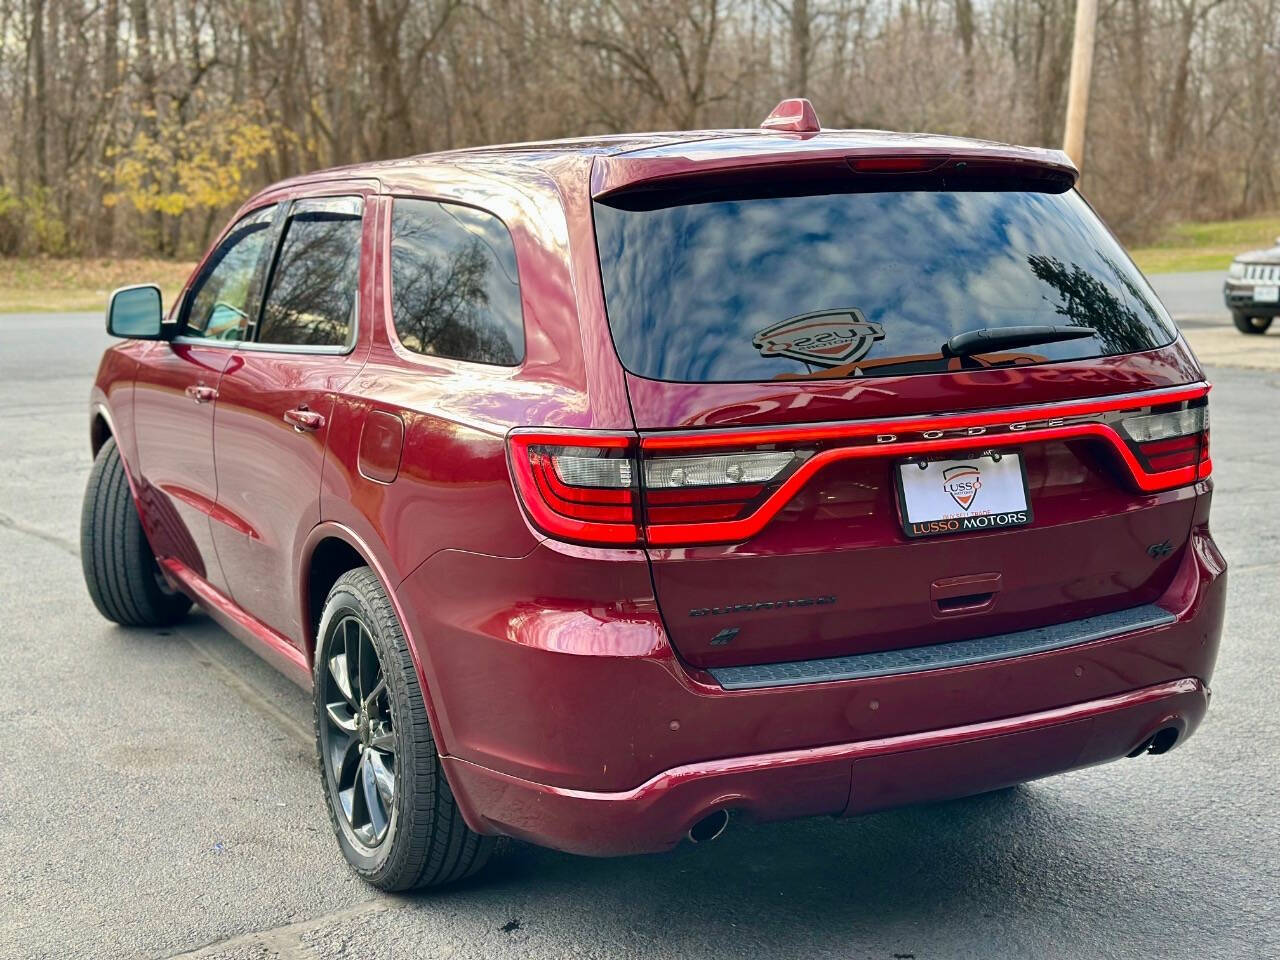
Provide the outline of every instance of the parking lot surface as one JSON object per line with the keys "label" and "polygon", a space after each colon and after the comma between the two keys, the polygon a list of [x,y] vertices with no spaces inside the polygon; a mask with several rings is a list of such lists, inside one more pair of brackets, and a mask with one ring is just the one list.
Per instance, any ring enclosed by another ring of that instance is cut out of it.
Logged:
{"label": "parking lot surface", "polygon": [[1211,366],[1216,536],[1232,567],[1228,618],[1211,709],[1199,734],[1172,752],[1065,775],[999,794],[839,821],[827,819],[758,826],[736,823],[714,844],[639,859],[591,860],[513,844],[478,882],[442,892],[391,898],[362,885],[346,868],[329,831],[312,754],[309,699],[202,615],[165,631],[120,629],[97,616],[82,586],[77,547],[80,498],[89,468],[85,398],[105,338],[99,315],[0,315],[0,677],[0,957],[411,958],[594,957],[1020,958],[1031,957],[1280,957],[1280,818],[1275,800],[1280,767],[1280,648],[1275,611],[1280,604],[1280,333],[1245,339],[1221,316],[1178,307],[1177,296],[1161,290],[1193,341],[1244,352],[1251,368]]}

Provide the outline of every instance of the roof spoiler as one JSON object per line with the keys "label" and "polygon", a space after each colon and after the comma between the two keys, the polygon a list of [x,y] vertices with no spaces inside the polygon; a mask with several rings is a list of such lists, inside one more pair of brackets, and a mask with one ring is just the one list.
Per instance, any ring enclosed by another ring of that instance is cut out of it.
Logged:
{"label": "roof spoiler", "polygon": [[[1040,181],[1061,191],[1071,188],[1078,180],[1078,170],[1063,151],[943,138],[834,131],[797,137],[779,127],[766,127],[766,134],[742,134],[740,150],[726,150],[725,138],[690,141],[659,150],[595,157],[591,175],[591,194],[595,200],[626,191],[677,187],[683,182],[716,183],[757,182],[779,172],[794,180],[839,177],[848,175],[885,177],[932,172],[1006,173],[1013,179]],[[796,115],[798,124],[804,122],[802,113]]]}

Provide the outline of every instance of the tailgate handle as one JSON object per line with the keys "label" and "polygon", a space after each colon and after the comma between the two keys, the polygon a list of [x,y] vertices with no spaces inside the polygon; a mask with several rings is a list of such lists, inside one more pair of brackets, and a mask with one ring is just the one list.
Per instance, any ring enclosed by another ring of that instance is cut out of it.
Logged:
{"label": "tailgate handle", "polygon": [[935,616],[952,616],[985,611],[993,605],[1002,584],[1002,576],[999,572],[938,579],[931,584],[930,590]]}

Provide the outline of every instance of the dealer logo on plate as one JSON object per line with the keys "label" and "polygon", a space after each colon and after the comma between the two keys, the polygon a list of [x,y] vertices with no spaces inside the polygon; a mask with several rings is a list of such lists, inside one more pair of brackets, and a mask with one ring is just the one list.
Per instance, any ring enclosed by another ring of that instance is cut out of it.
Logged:
{"label": "dealer logo on plate", "polygon": [[949,467],[943,471],[943,488],[962,509],[968,511],[974,500],[982,484],[980,470],[975,467],[967,465]]}
{"label": "dealer logo on plate", "polygon": [[861,359],[868,353],[874,343],[885,338],[881,324],[866,320],[857,308],[843,308],[838,310],[821,311],[790,318],[763,330],[755,335],[753,343],[763,356],[784,356],[804,362],[833,367]]}

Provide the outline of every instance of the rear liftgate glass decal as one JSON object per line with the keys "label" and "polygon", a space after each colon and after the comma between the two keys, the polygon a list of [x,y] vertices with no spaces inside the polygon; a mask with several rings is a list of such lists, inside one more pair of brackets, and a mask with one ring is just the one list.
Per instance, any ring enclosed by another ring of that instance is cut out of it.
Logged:
{"label": "rear liftgate glass decal", "polygon": [[867,320],[857,308],[841,308],[810,313],[786,319],[757,333],[752,342],[763,356],[780,356],[828,367],[833,367],[857,361],[866,356],[875,342],[884,339],[883,326]]}

